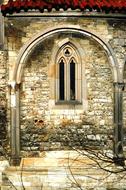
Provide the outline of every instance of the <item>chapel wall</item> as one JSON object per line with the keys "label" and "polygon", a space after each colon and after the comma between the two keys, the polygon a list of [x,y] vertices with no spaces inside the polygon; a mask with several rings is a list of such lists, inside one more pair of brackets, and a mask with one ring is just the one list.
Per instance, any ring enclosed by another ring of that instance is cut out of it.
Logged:
{"label": "chapel wall", "polygon": [[[111,137],[113,125],[113,94],[112,73],[111,68],[106,55],[103,49],[97,43],[90,39],[71,34],[56,35],[50,39],[45,41],[36,48],[27,61],[22,80],[20,96],[20,107],[21,115],[20,113],[21,133],[21,149],[23,154],[29,150],[32,150],[35,154],[39,154],[40,151],[45,150],[70,149],[72,146],[81,147],[85,146],[82,142],[89,140],[91,144],[95,142],[97,147],[100,143],[105,145],[106,144],[108,128]],[[86,107],[85,111],[76,109],[71,105],[68,110],[63,108],[59,110],[55,109],[50,109],[49,104],[50,95],[49,76],[48,72],[49,68],[52,51],[57,41],[59,41],[66,38],[70,38],[78,42],[84,51],[83,54],[82,76],[83,74],[85,79],[84,91],[86,91],[86,96],[88,104]],[[113,36],[113,32],[108,23],[105,21],[89,19],[84,20],[79,18],[80,19],[65,18],[63,19],[59,18],[47,19],[49,18],[34,19],[28,18],[24,20],[20,18],[16,19],[11,19],[7,20],[6,31],[9,58],[8,62],[9,66],[9,78],[11,78],[14,64],[16,63],[17,56],[20,49],[24,44],[36,34],[42,31],[49,29],[54,26],[73,25],[80,25],[81,28],[95,34],[108,42]],[[87,133],[86,140],[83,137],[85,132]],[[81,136],[81,142],[79,143],[78,141]]]}
{"label": "chapel wall", "polygon": [[[67,34],[68,35],[56,35],[47,40],[43,41],[30,55],[26,63],[20,88],[20,113],[21,135],[21,145],[22,155],[27,155],[27,151],[31,149],[31,155],[34,154],[40,155],[40,152],[44,150],[51,150],[68,149],[73,146],[78,147],[83,147],[82,142],[90,142],[98,146],[100,144],[105,147],[112,145],[113,133],[113,82],[112,69],[105,52],[101,46],[90,38]],[[10,81],[13,74],[13,70],[18,56],[19,51],[23,45],[35,35],[41,31],[42,32],[46,30],[51,30],[51,27],[76,25],[83,29],[96,35],[111,45],[115,53],[119,64],[118,66],[121,71],[124,63],[125,46],[124,48],[125,40],[125,28],[124,21],[120,22],[116,21],[96,19],[70,18],[46,18],[25,18],[25,23],[23,18],[6,18],[5,32],[6,36],[6,45],[8,50],[7,63],[9,76],[8,81]],[[82,68],[85,81],[84,90],[86,94],[87,103],[85,111],[73,108],[73,106],[68,106],[70,109],[51,109],[49,105],[50,93],[50,83],[49,68],[51,56],[56,43],[61,40],[65,39],[66,37],[78,42],[84,51],[83,64]],[[82,139],[82,141],[78,143],[78,138]],[[83,137],[86,132],[86,141]],[[8,124],[10,129],[10,122],[8,119]]]}
{"label": "chapel wall", "polygon": [[[83,54],[84,63],[82,63],[82,76],[86,81],[86,85],[83,84],[84,91],[86,91],[88,105],[83,105],[87,107],[84,111],[76,108],[74,105],[67,106],[67,108],[62,105],[58,108],[50,108],[49,103],[51,91],[49,83],[50,83],[49,75],[48,71],[50,66],[50,59],[52,52],[53,46],[57,40],[64,38],[62,35],[55,37],[57,39],[50,39],[37,48],[29,60],[24,72],[23,80],[20,97],[21,97],[20,103],[22,136],[23,150],[27,149],[28,143],[31,143],[31,147],[31,149],[36,150],[40,149],[43,150],[47,149],[50,150],[69,148],[72,146],[84,146],[84,144],[78,142],[80,137],[82,142],[85,142],[85,140],[94,141],[98,146],[103,140],[102,144],[107,139],[107,135],[105,131],[111,130],[113,126],[112,127],[113,117],[113,89],[111,71],[104,51],[91,40],[78,38],[73,37],[73,41],[77,40],[83,48],[85,52],[84,56]],[[97,134],[93,130],[98,130]],[[32,144],[33,141],[36,145]],[[65,38],[70,36],[66,36],[65,34]],[[72,42],[72,36],[71,39]]]}

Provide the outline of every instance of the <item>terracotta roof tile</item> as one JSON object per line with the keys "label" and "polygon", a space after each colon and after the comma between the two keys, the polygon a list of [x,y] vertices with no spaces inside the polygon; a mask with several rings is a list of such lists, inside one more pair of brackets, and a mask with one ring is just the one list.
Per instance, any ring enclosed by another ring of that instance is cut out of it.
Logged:
{"label": "terracotta roof tile", "polygon": [[46,9],[49,11],[51,11],[53,7],[54,8],[58,11],[61,8],[65,9],[63,10],[65,11],[69,8],[71,8],[73,10],[79,9],[82,11],[89,10],[90,12],[94,11],[106,13],[106,14],[111,12],[112,13],[116,12],[117,13],[122,13],[126,14],[126,0],[18,0],[12,1],[14,0],[9,0],[7,4],[1,6],[1,11],[4,16],[6,16],[6,14],[11,14],[20,12],[21,10],[26,11],[33,10],[38,10],[41,12],[43,12],[45,8]]}

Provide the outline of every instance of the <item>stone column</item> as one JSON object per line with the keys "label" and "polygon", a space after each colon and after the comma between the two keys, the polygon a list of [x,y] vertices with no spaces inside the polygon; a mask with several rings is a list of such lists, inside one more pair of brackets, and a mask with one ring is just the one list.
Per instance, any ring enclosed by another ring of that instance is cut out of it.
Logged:
{"label": "stone column", "polygon": [[20,161],[20,137],[19,120],[19,85],[18,85],[14,82],[13,82],[9,85],[11,85],[11,164],[14,165],[18,165]]}
{"label": "stone column", "polygon": [[[0,49],[3,49],[4,45],[4,19],[1,13],[1,6],[0,9]],[[0,0],[0,6],[3,2],[3,0]]]}
{"label": "stone column", "polygon": [[123,146],[123,114],[122,107],[123,99],[123,95],[124,83],[114,83],[114,160],[115,164],[120,165],[124,165],[124,161]]}

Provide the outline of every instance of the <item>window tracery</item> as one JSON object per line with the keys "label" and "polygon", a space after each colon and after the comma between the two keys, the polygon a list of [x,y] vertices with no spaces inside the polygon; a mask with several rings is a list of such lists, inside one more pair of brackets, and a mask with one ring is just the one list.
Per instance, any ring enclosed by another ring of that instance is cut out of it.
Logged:
{"label": "window tracery", "polygon": [[67,43],[61,47],[57,55],[56,66],[56,73],[57,77],[56,84],[56,102],[62,102],[60,101],[70,103],[75,102],[73,103],[81,102],[81,82],[82,84],[81,75],[81,64],[79,64],[79,56],[75,48],[71,43]]}

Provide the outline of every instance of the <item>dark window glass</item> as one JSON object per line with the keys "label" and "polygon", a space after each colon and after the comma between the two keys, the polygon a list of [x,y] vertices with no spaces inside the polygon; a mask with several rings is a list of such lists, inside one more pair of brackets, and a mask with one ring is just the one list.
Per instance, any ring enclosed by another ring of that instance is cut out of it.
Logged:
{"label": "dark window glass", "polygon": [[72,60],[70,64],[70,100],[75,100],[75,64],[73,60]]}
{"label": "dark window glass", "polygon": [[59,98],[60,100],[64,100],[64,63],[62,59],[61,62],[59,64]]}

